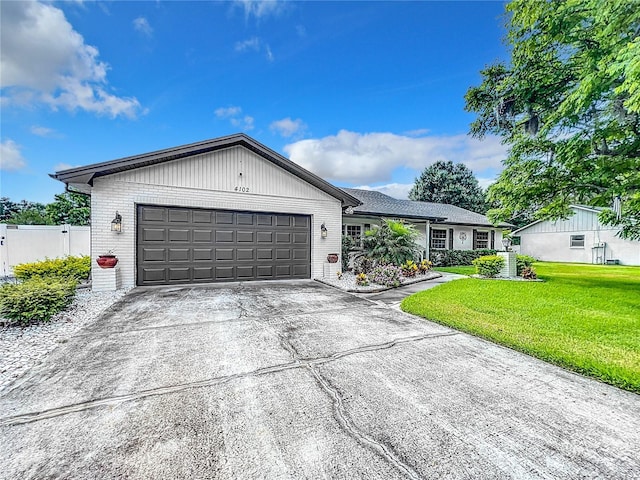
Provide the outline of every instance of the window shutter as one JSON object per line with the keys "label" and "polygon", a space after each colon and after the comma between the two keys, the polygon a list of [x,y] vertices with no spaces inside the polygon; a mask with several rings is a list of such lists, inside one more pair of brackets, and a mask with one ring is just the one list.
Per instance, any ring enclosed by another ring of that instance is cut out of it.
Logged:
{"label": "window shutter", "polygon": [[449,250],[453,250],[454,244],[454,237],[453,239],[454,229],[452,228],[450,228],[448,232],[449,238]]}
{"label": "window shutter", "polygon": [[495,249],[495,231],[493,230],[491,230],[491,234],[490,247],[491,249]]}
{"label": "window shutter", "polygon": [[473,239],[472,246],[474,250],[477,248],[477,230],[475,229],[473,229]]}

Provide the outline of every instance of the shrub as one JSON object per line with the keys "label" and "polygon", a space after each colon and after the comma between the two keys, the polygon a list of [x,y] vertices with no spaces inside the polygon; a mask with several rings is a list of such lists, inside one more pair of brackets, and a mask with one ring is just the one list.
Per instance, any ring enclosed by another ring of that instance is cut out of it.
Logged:
{"label": "shrub", "polygon": [[528,267],[532,267],[532,265],[536,260],[536,259],[530,256],[524,255],[519,255],[519,253],[516,257],[517,269],[517,275],[522,277],[522,273],[524,269]]}
{"label": "shrub", "polygon": [[343,272],[349,270],[349,253],[353,250],[355,246],[355,242],[350,236],[346,235],[342,235],[341,249],[342,267]]}
{"label": "shrub", "polygon": [[534,268],[530,266],[528,266],[523,268],[520,274],[522,278],[530,280],[537,279],[537,275]]}
{"label": "shrub", "polygon": [[418,266],[420,273],[425,273],[431,269],[433,265],[433,263],[427,259],[423,259]]}
{"label": "shrub", "polygon": [[420,248],[415,242],[419,234],[413,225],[388,219],[385,219],[380,227],[365,232],[363,243],[366,256],[370,257],[375,261],[380,263],[400,265],[409,260],[415,260],[420,252]]}
{"label": "shrub", "polygon": [[353,261],[353,270],[356,275],[362,273],[367,274],[371,272],[377,263],[371,258],[364,255],[358,255]]}
{"label": "shrub", "polygon": [[408,260],[408,261],[404,263],[401,267],[403,275],[406,277],[415,277],[415,276],[419,270],[418,265],[412,260]]}
{"label": "shrub", "polygon": [[366,274],[364,273],[360,273],[356,275],[356,284],[360,286],[368,286],[369,284],[369,282]]}
{"label": "shrub", "polygon": [[472,261],[475,266],[477,273],[482,276],[492,278],[496,276],[504,266],[505,262],[504,258],[496,255],[490,255],[486,256],[482,256]]}
{"label": "shrub", "polygon": [[69,256],[65,258],[48,259],[38,262],[21,264],[14,267],[13,272],[15,277],[21,280],[27,280],[36,277],[54,277],[64,279],[73,279],[77,281],[85,280],[89,278],[91,267],[91,261],[89,256]]}
{"label": "shrub", "polygon": [[401,284],[402,274],[401,268],[391,264],[379,265],[373,269],[368,279],[373,283],[390,287],[396,287]]}
{"label": "shrub", "polygon": [[71,303],[75,295],[76,287],[76,281],[72,279],[60,279],[37,277],[19,283],[3,285],[0,289],[0,316],[16,321],[22,324],[28,324],[32,321],[48,321],[55,314],[61,311]]}
{"label": "shrub", "polygon": [[430,250],[430,259],[434,266],[447,266],[470,265],[472,264],[473,260],[482,256],[491,255],[495,255],[497,250],[489,249],[479,249],[477,250]]}

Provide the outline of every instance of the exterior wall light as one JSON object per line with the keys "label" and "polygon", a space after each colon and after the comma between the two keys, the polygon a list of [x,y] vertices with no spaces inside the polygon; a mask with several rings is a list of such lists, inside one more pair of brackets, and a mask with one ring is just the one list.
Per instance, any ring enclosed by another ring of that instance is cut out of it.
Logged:
{"label": "exterior wall light", "polygon": [[321,228],[320,226],[321,232],[321,237],[323,238],[327,238],[328,231],[327,230],[325,223],[322,223]]}
{"label": "exterior wall light", "polygon": [[504,246],[505,250],[505,251],[509,251],[512,244],[512,241],[510,237],[503,237],[502,240],[502,245]]}
{"label": "exterior wall light", "polygon": [[122,233],[122,216],[116,211],[115,217],[111,222],[111,231],[119,234]]}

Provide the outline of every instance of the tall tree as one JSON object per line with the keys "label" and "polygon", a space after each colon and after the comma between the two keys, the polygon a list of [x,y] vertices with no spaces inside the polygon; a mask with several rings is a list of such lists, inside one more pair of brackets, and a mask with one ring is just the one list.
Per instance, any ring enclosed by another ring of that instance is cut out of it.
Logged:
{"label": "tall tree", "polygon": [[439,161],[426,168],[416,180],[409,193],[409,199],[414,200],[441,203],[445,203],[461,207],[479,213],[485,213],[486,207],[483,192],[471,170],[462,164],[455,164],[451,161]]}
{"label": "tall tree", "polygon": [[89,225],[90,217],[90,197],[83,194],[72,192],[65,192],[65,193],[54,195],[55,201],[46,206],[46,210],[48,215],[55,224]]}
{"label": "tall tree", "polygon": [[[483,83],[466,93],[466,109],[477,114],[470,131],[476,137],[492,134],[501,135],[511,150],[499,179],[488,191],[489,202],[499,205],[487,213],[493,221],[505,220],[533,210],[537,219],[558,219],[570,216],[570,203],[585,203],[608,208],[600,215],[603,222],[620,227],[621,237],[640,239],[640,8],[635,0],[574,0],[570,1],[514,0],[506,7],[510,15],[507,40],[511,47],[511,61],[509,65],[497,63],[482,71]],[[616,211],[610,208],[615,204],[622,206]]]}

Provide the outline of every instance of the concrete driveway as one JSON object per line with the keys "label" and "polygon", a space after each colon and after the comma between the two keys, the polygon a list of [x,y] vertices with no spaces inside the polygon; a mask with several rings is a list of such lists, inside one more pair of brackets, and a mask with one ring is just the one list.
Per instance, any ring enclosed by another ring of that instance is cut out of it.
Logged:
{"label": "concrete driveway", "polygon": [[370,478],[629,478],[640,475],[640,397],[573,374],[518,353],[313,282],[267,283],[191,287],[136,289],[100,319],[52,353],[45,362],[4,393],[0,401],[0,477],[9,479],[44,478],[265,478]]}

